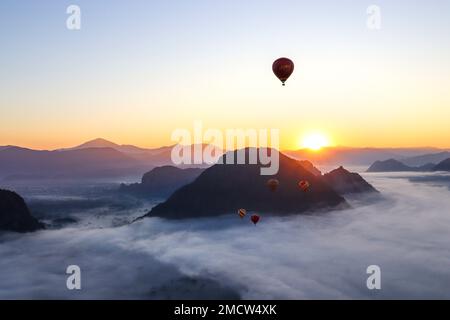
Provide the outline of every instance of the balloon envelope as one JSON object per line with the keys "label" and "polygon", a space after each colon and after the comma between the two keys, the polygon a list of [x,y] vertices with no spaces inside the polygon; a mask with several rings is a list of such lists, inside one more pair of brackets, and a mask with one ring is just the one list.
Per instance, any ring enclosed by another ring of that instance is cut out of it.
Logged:
{"label": "balloon envelope", "polygon": [[303,180],[299,182],[298,185],[302,191],[303,190],[305,192],[309,189],[310,185],[310,183],[308,181],[304,180]]}
{"label": "balloon envelope", "polygon": [[271,191],[275,191],[277,189],[279,185],[279,181],[276,179],[270,179],[267,181],[267,185]]}
{"label": "balloon envelope", "polygon": [[238,215],[241,217],[239,218],[243,218],[246,214],[246,210],[241,208],[241,209],[238,210]]}
{"label": "balloon envelope", "polygon": [[272,69],[274,73],[285,86],[285,82],[290,76],[294,70],[294,65],[293,61],[287,58],[279,58],[273,63],[272,68]]}
{"label": "balloon envelope", "polygon": [[256,214],[253,214],[251,217],[251,221],[256,225],[260,219],[260,216]]}

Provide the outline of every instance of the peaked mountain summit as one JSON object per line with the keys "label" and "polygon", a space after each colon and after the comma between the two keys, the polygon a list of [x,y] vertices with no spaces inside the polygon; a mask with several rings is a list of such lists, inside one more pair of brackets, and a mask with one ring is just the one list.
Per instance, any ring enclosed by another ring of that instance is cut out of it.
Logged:
{"label": "peaked mountain summit", "polygon": [[325,174],[323,177],[326,182],[336,191],[341,195],[370,192],[374,193],[378,192],[374,187],[365,180],[357,173],[352,173],[345,169],[342,166],[337,169]]}

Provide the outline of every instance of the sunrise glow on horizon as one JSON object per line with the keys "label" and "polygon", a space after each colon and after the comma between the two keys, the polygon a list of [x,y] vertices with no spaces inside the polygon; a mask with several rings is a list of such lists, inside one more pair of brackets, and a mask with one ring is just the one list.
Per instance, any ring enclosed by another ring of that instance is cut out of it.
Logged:
{"label": "sunrise glow on horizon", "polygon": [[318,151],[325,147],[327,147],[331,146],[330,140],[327,135],[324,134],[319,132],[314,132],[306,135],[302,138],[300,147],[305,149],[309,149],[314,151]]}

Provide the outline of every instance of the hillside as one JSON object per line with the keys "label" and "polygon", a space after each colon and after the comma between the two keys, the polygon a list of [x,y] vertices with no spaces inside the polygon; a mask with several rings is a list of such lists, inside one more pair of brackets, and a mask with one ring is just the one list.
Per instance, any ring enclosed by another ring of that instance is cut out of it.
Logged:
{"label": "hillside", "polygon": [[[193,182],[179,189],[166,201],[154,207],[147,216],[158,216],[168,218],[180,218],[214,216],[229,213],[234,214],[240,208],[245,208],[250,211],[262,212],[269,212],[277,214],[290,213],[303,213],[315,210],[343,207],[347,206],[346,200],[336,192],[323,180],[321,176],[317,176],[305,169],[301,163],[280,153],[279,170],[275,176],[264,176],[260,175],[261,164],[241,164],[227,165],[217,164],[207,169]],[[279,182],[279,186],[276,191],[271,191],[267,186],[267,180],[276,178]],[[310,184],[309,192],[303,192],[298,185],[300,180],[307,180]]]}
{"label": "hillside", "polygon": [[450,158],[449,158],[445,160],[436,165],[433,169],[435,171],[450,171]]}
{"label": "hillside", "polygon": [[8,231],[23,232],[29,232],[38,230],[44,228],[43,224],[42,224],[30,214],[29,210],[23,199],[16,193],[11,191],[5,190],[0,190],[0,230]]}
{"label": "hillside", "polygon": [[195,180],[205,169],[193,168],[182,169],[172,166],[164,166],[155,168],[143,175],[141,183],[137,183],[128,185],[122,184],[119,190],[121,193],[125,193],[140,197],[150,198],[155,197],[167,197],[179,188]]}
{"label": "hillside", "polygon": [[10,147],[0,150],[0,178],[50,178],[87,178],[123,175],[141,172],[150,168],[141,162],[126,155],[112,148],[93,148],[59,151],[40,151],[16,147]]}
{"label": "hillside", "polygon": [[403,162],[393,159],[382,161],[375,161],[367,170],[367,172],[414,172],[429,171],[434,169],[434,165],[430,163],[419,167],[413,167],[405,165]]}
{"label": "hillside", "polygon": [[366,181],[357,173],[352,173],[345,169],[342,166],[324,175],[323,177],[328,184],[337,192],[341,195],[360,193],[374,193],[378,192],[373,186]]}

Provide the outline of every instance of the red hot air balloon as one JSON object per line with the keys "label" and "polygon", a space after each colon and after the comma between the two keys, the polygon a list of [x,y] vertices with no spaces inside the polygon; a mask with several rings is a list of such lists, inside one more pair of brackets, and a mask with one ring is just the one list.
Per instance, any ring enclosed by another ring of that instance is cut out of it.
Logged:
{"label": "red hot air balloon", "polygon": [[294,64],[290,59],[286,58],[279,58],[273,63],[272,67],[273,73],[277,76],[284,86],[286,81],[294,71]]}
{"label": "red hot air balloon", "polygon": [[302,191],[306,192],[306,190],[307,192],[310,186],[310,183],[307,181],[303,180],[299,182],[298,185]]}
{"label": "red hot air balloon", "polygon": [[253,214],[251,217],[251,221],[256,225],[260,219],[260,216],[256,214]]}
{"label": "red hot air balloon", "polygon": [[267,185],[272,192],[276,191],[279,185],[279,181],[276,179],[270,179],[267,181]]}

